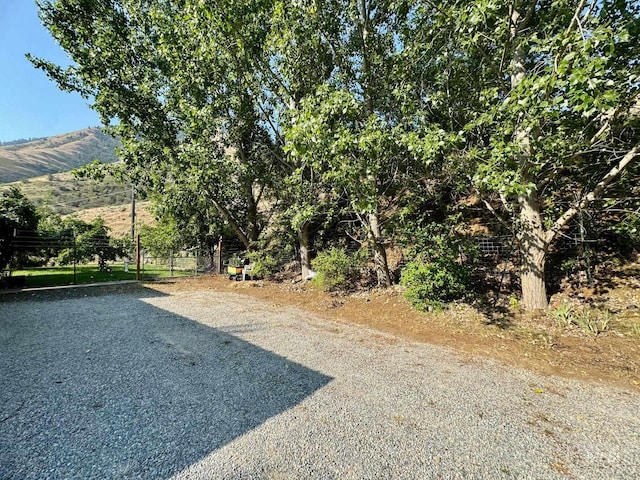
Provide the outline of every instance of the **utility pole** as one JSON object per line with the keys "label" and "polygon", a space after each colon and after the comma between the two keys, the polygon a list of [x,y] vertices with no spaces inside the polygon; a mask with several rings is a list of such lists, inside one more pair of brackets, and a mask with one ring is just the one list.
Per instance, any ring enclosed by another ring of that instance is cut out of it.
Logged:
{"label": "utility pole", "polygon": [[131,234],[132,242],[136,242],[135,232],[136,210],[136,196],[135,187],[136,186],[132,185],[131,196]]}
{"label": "utility pole", "polygon": [[77,284],[77,252],[76,233],[74,229],[73,236],[73,284]]}
{"label": "utility pole", "polygon": [[136,249],[136,280],[140,281],[140,266],[141,260],[140,235],[138,234],[136,238],[136,243],[135,241]]}

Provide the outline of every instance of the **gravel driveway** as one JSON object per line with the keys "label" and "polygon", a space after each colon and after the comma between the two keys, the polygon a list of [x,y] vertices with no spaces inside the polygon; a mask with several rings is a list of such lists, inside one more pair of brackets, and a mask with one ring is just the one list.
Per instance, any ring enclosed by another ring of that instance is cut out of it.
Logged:
{"label": "gravel driveway", "polygon": [[207,291],[179,292],[169,296],[134,285],[122,291],[90,290],[40,296],[0,297],[0,479],[89,478],[202,479],[206,478],[313,479],[549,478],[620,479],[640,478],[640,393],[546,377],[430,345],[409,342],[366,329],[325,321],[303,312],[226,293]]}

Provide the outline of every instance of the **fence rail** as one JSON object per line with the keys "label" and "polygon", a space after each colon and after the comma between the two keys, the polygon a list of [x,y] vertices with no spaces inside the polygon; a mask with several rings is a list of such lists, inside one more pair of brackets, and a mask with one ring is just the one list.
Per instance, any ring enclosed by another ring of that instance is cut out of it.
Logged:
{"label": "fence rail", "polygon": [[[6,247],[6,241],[10,243],[14,265],[2,273],[0,283],[7,283],[6,278],[16,275],[30,276],[64,265],[74,268],[71,283],[66,275],[61,275],[60,284],[77,283],[77,269],[98,259],[100,251],[111,247],[108,237],[94,239],[82,245],[82,251],[75,238],[71,236],[47,237],[39,236],[32,232],[17,232],[13,237],[0,240]],[[195,248],[173,252],[163,256],[153,255],[141,249],[140,253],[139,274],[143,279],[159,275],[168,276],[200,275],[206,273],[218,273],[225,274],[232,258],[240,257],[244,263],[248,263],[246,251],[236,248],[226,248],[223,244],[221,253],[217,248],[212,251]],[[503,277],[504,266],[507,262],[515,267],[521,262],[516,242],[512,235],[475,237],[483,270],[489,272],[493,269]],[[130,252],[129,256],[120,256],[99,265],[100,271],[105,270],[113,276],[114,272],[123,273],[115,279],[135,279],[138,268],[136,254]],[[561,242],[556,247],[558,252],[567,252],[578,247],[587,249],[601,241],[588,237],[583,227],[579,226],[565,233]],[[298,262],[299,269],[299,258],[295,248],[290,254],[278,256],[278,268]],[[399,270],[404,267],[406,260],[402,254],[393,269]],[[35,265],[39,263],[42,267],[16,270],[16,263],[22,266]],[[361,246],[349,244],[346,250],[353,254]],[[369,247],[369,257],[374,254]],[[95,253],[86,254],[87,250]]]}

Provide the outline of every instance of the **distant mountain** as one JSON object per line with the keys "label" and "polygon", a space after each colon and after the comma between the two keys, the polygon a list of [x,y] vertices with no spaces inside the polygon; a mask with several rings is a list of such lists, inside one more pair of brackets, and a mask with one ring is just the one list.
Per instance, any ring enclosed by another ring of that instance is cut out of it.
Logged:
{"label": "distant mountain", "polygon": [[89,163],[96,159],[100,160],[106,163],[111,163],[117,160],[114,150],[120,144],[117,140],[105,134],[98,128],[91,128],[47,138],[29,141],[7,142],[0,147],[0,184],[5,183],[19,181],[42,175],[68,171]]}

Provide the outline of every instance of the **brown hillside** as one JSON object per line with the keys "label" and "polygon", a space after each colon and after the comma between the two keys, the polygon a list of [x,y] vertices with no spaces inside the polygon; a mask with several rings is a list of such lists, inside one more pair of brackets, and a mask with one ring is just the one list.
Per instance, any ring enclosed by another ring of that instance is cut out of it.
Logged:
{"label": "brown hillside", "polygon": [[[122,205],[99,207],[86,209],[75,212],[74,215],[84,221],[89,222],[99,216],[103,218],[106,226],[110,228],[112,236],[119,237],[129,235],[131,231],[131,204]],[[154,225],[155,221],[150,211],[150,202],[138,202],[136,205],[136,224],[138,228],[142,225]]]}
{"label": "brown hillside", "polygon": [[91,162],[96,159],[109,163],[116,161],[115,150],[118,144],[117,140],[105,134],[98,128],[91,128],[19,144],[0,146],[0,183],[14,182],[46,174],[68,171]]}
{"label": "brown hillside", "polygon": [[110,178],[100,182],[89,179],[76,179],[69,171],[64,173],[50,174],[7,184],[0,185],[0,192],[14,186],[19,188],[26,197],[38,207],[45,205],[62,214],[68,214],[80,210],[111,205],[122,205],[130,202],[131,194],[131,186],[123,185]]}

